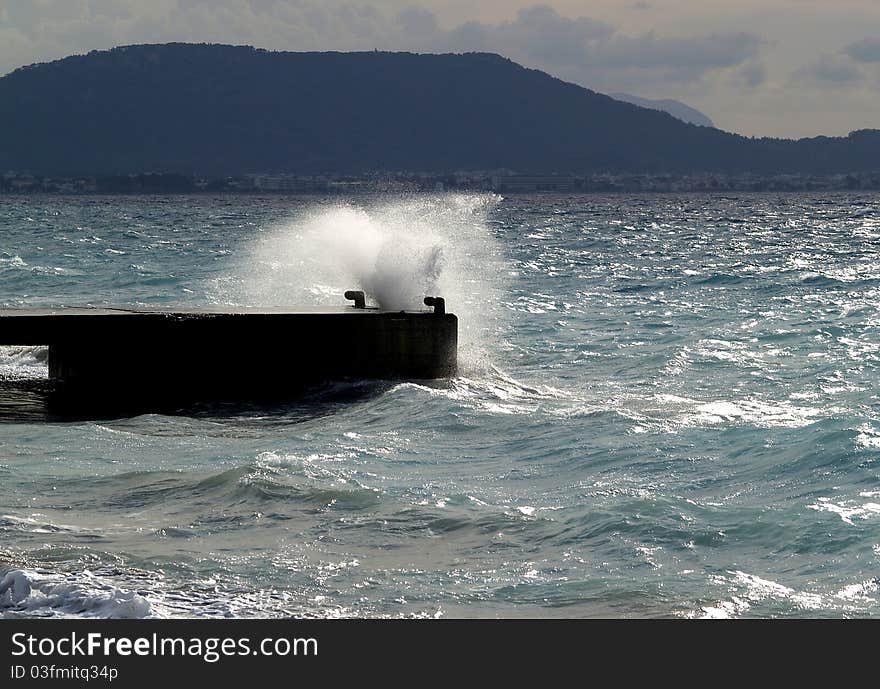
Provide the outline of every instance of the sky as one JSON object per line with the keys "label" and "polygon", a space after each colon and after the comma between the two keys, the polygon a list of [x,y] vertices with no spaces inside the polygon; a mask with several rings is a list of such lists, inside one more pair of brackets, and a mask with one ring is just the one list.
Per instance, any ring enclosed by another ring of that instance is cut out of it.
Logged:
{"label": "sky", "polygon": [[603,93],[624,92],[647,98],[674,98],[705,112],[720,128],[746,135],[794,138],[819,135],[844,135],[855,129],[880,128],[880,0],[487,0],[148,0],[0,0],[0,75],[21,66],[128,44],[178,41],[244,44],[276,50],[402,50],[416,52],[496,52],[525,65]]}

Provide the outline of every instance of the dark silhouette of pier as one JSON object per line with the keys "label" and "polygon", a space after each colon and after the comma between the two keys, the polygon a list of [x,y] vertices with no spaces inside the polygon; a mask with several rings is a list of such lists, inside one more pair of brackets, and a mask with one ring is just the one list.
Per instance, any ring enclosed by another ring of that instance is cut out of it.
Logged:
{"label": "dark silhouette of pier", "polygon": [[49,376],[61,400],[77,406],[157,408],[198,402],[259,401],[289,401],[313,385],[342,380],[435,379],[455,375],[457,355],[457,317],[444,311],[441,298],[429,298],[434,311],[386,311],[358,306],[329,311],[288,311],[277,309],[176,310],[78,309],[0,310],[0,345],[48,345]]}

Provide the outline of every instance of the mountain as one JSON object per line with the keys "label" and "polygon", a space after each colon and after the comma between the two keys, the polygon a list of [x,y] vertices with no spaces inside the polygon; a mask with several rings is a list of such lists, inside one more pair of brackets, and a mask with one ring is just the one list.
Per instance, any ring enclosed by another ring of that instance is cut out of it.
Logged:
{"label": "mountain", "polygon": [[648,99],[624,93],[613,93],[609,96],[615,99],[645,108],[663,111],[684,122],[707,127],[714,127],[715,125],[709,117],[700,111],[679,101],[671,99]]}
{"label": "mountain", "polygon": [[817,137],[798,141],[748,138],[682,122],[668,114],[627,104],[487,53],[454,54],[273,52],[249,47],[199,44],[132,45],[22,68],[0,78],[0,168],[52,175],[106,174],[151,171],[225,176],[250,172],[355,173],[371,170],[449,171],[507,168],[524,172],[817,172],[858,171],[880,168],[880,133],[871,129],[840,138]]}

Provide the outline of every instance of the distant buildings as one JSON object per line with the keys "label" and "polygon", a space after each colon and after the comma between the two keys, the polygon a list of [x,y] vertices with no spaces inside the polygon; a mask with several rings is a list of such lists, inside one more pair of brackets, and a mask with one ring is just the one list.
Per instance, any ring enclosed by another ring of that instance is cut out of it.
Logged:
{"label": "distant buildings", "polygon": [[575,177],[571,176],[502,175],[492,177],[492,187],[494,191],[512,193],[537,192],[558,192],[563,193],[576,191]]}
{"label": "distant buildings", "polygon": [[336,173],[301,175],[285,173],[262,173],[220,178],[159,172],[93,177],[45,177],[26,172],[8,171],[0,177],[0,194],[58,193],[63,194],[114,194],[231,193],[348,195],[367,193],[408,193],[452,191],[493,191],[503,194],[643,193],[764,191],[775,192],[880,190],[880,171],[827,175],[793,174],[761,175],[750,173],[729,174],[708,172],[683,174],[593,173],[579,176],[548,174],[521,174],[511,170],[472,170],[444,173],[399,171],[378,171],[355,175]]}
{"label": "distant buildings", "polygon": [[296,193],[319,193],[328,191],[328,179],[321,176],[309,176],[305,177],[289,174],[276,174],[274,175],[248,175],[245,179],[250,180],[252,188],[259,191]]}

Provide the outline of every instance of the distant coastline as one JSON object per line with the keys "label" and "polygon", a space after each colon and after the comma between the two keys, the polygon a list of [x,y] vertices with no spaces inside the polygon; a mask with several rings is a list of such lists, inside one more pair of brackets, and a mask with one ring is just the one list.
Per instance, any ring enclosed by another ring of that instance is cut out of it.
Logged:
{"label": "distant coastline", "polygon": [[460,171],[443,174],[399,171],[378,172],[356,176],[339,174],[313,175],[259,174],[225,177],[210,177],[172,173],[144,173],[123,175],[58,177],[11,171],[0,176],[0,195],[25,194],[152,194],[238,193],[345,195],[364,193],[410,193],[452,191],[476,191],[508,194],[525,193],[598,193],[768,191],[775,192],[880,191],[880,171],[821,175],[816,174],[694,173],[689,174],[617,173],[601,173],[582,175],[552,175],[520,174],[510,171]]}

